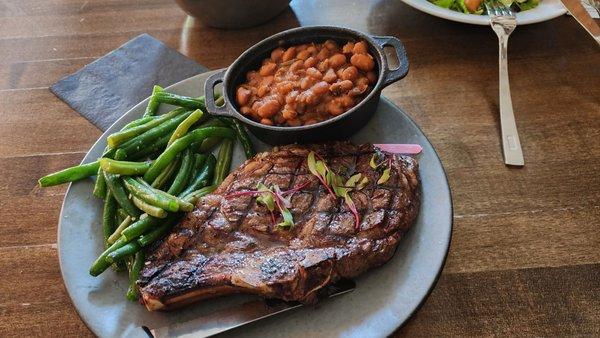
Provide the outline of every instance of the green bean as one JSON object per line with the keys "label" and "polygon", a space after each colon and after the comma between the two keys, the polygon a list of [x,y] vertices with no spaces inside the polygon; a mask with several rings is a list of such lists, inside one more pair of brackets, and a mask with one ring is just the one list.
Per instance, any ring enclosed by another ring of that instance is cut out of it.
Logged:
{"label": "green bean", "polygon": [[120,260],[111,265],[111,266],[115,272],[118,272],[125,271],[127,268],[126,264],[124,260]]}
{"label": "green bean", "polygon": [[190,203],[195,204],[200,197],[204,196],[213,192],[217,187],[216,185],[212,185],[210,186],[204,187],[193,192],[187,195],[182,197],[182,199]]}
{"label": "green bean", "polygon": [[165,199],[169,200],[174,199],[176,200],[179,206],[179,211],[183,211],[187,212],[192,210],[194,206],[190,203],[176,196],[169,194],[168,193],[161,190],[156,189],[152,188],[149,184],[140,177],[137,177],[136,180],[137,182],[154,192],[155,194],[160,195]]}
{"label": "green bean", "polygon": [[128,195],[120,180],[118,175],[113,174],[104,172],[105,179],[108,187],[114,197],[119,205],[125,210],[128,215],[134,218],[139,217],[141,213],[135,206],[128,198]]}
{"label": "green bean", "polygon": [[197,148],[199,152],[203,153],[207,153],[211,151],[219,144],[221,143],[222,139],[218,137],[210,137],[202,141],[199,147],[194,147],[192,148]]}
{"label": "green bean", "polygon": [[[126,215],[126,217],[122,217],[122,215],[120,211],[123,210],[119,207],[117,207],[117,212],[116,214],[117,224],[121,225],[120,224],[128,217],[130,216]],[[124,211],[123,212],[124,214]]]}
{"label": "green bean", "polygon": [[121,130],[125,130],[144,124],[157,118],[159,118],[155,116],[146,116],[132,121],[125,125]]}
{"label": "green bean", "polygon": [[123,221],[119,223],[119,225],[114,231],[108,238],[107,241],[109,244],[113,244],[121,235],[121,232],[128,227],[131,223],[133,219],[129,216],[127,214],[127,216]]}
{"label": "green bean", "polygon": [[[145,117],[138,119],[134,120],[125,125],[121,130],[121,131],[141,125],[146,123],[152,120],[158,118],[154,116],[147,116],[149,117]],[[112,149],[107,146],[109,145],[107,145],[103,152],[102,157],[104,157],[113,158],[115,153],[116,149]]]}
{"label": "green bean", "polygon": [[199,170],[201,170],[204,166],[209,156],[205,154],[194,154],[194,172],[196,172]]}
{"label": "green bean", "polygon": [[160,116],[158,118],[150,120],[150,121],[144,124],[140,125],[117,132],[112,134],[107,137],[107,143],[110,148],[116,148],[120,144],[153,128],[168,120],[173,118],[186,111],[183,109],[175,109],[168,113]]}
{"label": "green bean", "polygon": [[120,219],[124,220],[125,218],[129,216],[125,211],[125,210],[119,207],[117,210],[117,215]]}
{"label": "green bean", "polygon": [[[173,118],[167,120],[156,127],[152,128],[141,134],[130,139],[119,146],[128,156],[138,152],[152,143],[153,141],[158,139],[166,134],[171,132],[184,120],[192,113],[188,111],[184,111]],[[104,157],[110,157],[109,155]]]}
{"label": "green bean", "polygon": [[220,119],[222,118],[213,117],[208,120],[200,125],[199,128],[212,127],[224,127],[229,125]]}
{"label": "green bean", "polygon": [[[157,118],[159,117],[151,116],[146,116],[148,117],[143,117],[139,119],[134,120],[128,123],[122,128],[119,130],[122,131],[144,124]],[[112,158],[115,152],[115,149],[111,149],[108,144],[104,150],[102,157],[107,157]]]}
{"label": "green bean", "polygon": [[108,254],[105,259],[107,261],[110,263],[114,263],[126,257],[134,254],[139,251],[140,251],[141,247],[136,241],[132,241],[113,251]]}
{"label": "green bean", "polygon": [[[204,140],[191,145],[190,147],[193,149],[198,149],[199,152],[204,153],[210,152],[212,149],[222,141],[222,138],[216,137],[209,137]],[[228,125],[223,123],[220,119],[216,118],[212,118],[206,122],[201,124],[199,128],[210,127],[223,127]]]}
{"label": "green bean", "polygon": [[185,212],[189,212],[193,210],[194,206],[193,204],[182,199],[178,199],[178,200],[180,207],[180,211]]}
{"label": "green bean", "polygon": [[181,137],[187,133],[190,127],[199,121],[203,116],[203,112],[199,109],[197,109],[178,125],[171,137],[168,143],[170,145],[177,139]]}
{"label": "green bean", "polygon": [[233,145],[233,141],[230,139],[224,140],[219,150],[217,162],[213,179],[213,185],[219,185],[225,178],[229,172],[232,159]]}
{"label": "green bean", "polygon": [[38,182],[41,187],[45,187],[57,185],[62,184],[68,182],[73,182],[97,174],[99,168],[99,164],[98,160],[93,162],[79,165],[68,168],[62,170],[45,176],[39,179]]}
{"label": "green bean", "polygon": [[128,157],[133,160],[137,160],[145,158],[149,156],[152,157],[151,155],[160,151],[164,150],[166,146],[171,135],[171,133],[169,133],[156,140],[150,145],[142,149],[138,152],[135,152]]}
{"label": "green bean", "polygon": [[178,156],[175,160],[171,162],[151,184],[152,187],[158,189],[162,188],[175,172],[177,170],[180,163],[180,156]]}
{"label": "green bean", "polygon": [[219,117],[218,119],[231,128],[235,131],[238,139],[242,145],[246,156],[246,158],[250,158],[255,155],[255,151],[254,146],[248,134],[246,129],[237,119],[231,118]]}
{"label": "green bean", "polygon": [[[123,210],[122,208],[118,208],[118,204],[116,200],[108,188],[106,183],[106,179],[104,175],[104,170],[103,172],[100,167],[99,171],[103,179],[106,192],[104,193],[110,195],[110,199],[112,199],[116,209],[116,220],[119,225],[122,223],[119,219],[120,218],[118,212]],[[120,271],[123,269],[122,264],[114,264],[113,267],[115,271]],[[106,232],[105,234],[105,246],[108,246],[108,244],[113,244],[115,239],[111,242],[110,237],[106,238]],[[112,225],[111,230],[107,230],[104,226],[105,231],[111,231],[111,237],[113,231],[116,231],[114,225]],[[105,199],[105,212],[106,210],[106,203],[109,198],[108,195]],[[115,154],[116,157],[121,155],[119,154]],[[106,219],[105,215],[102,219]],[[131,216],[126,216],[129,217]]]}
{"label": "green bean", "polygon": [[106,257],[113,251],[127,244],[128,240],[123,236],[118,239],[97,258],[92,264],[89,271],[90,275],[94,276],[94,277],[99,275],[107,269],[111,264],[111,263],[106,260]]}
{"label": "green bean", "polygon": [[252,142],[247,132],[247,129],[236,119],[231,118],[232,124],[231,126],[235,131],[238,139],[242,145],[247,159],[252,158],[256,153]]}
{"label": "green bean", "polygon": [[179,204],[177,198],[173,196],[166,194],[162,194],[158,193],[159,191],[143,184],[142,184],[131,177],[125,177],[123,180],[131,194],[137,197],[147,203],[158,207],[163,209],[167,211],[175,212],[179,210]]}
{"label": "green bean", "polygon": [[177,195],[180,197],[185,196],[209,184],[211,178],[215,170],[216,164],[216,159],[214,155],[210,154],[207,159],[205,164],[196,177],[191,180],[191,182],[185,190]]}
{"label": "green bean", "polygon": [[161,103],[156,100],[155,95],[157,93],[163,91],[163,88],[157,85],[156,84],[153,88],[151,97],[150,98],[144,114],[143,116],[146,117],[152,116],[157,114],[158,109],[160,104]]}
{"label": "green bean", "polygon": [[189,133],[183,137],[177,140],[167,147],[163,153],[155,160],[150,168],[143,177],[147,181],[153,181],[168,164],[173,160],[175,156],[186,148],[192,143],[206,138],[212,136],[217,136],[231,139],[235,137],[235,133],[231,129],[222,127],[209,127],[207,128],[197,129]]}
{"label": "green bean", "polygon": [[183,159],[179,170],[167,192],[168,193],[175,196],[179,194],[185,187],[189,179],[193,164],[193,156],[192,152],[187,148],[183,153]]}
{"label": "green bean", "polygon": [[[150,216],[140,219],[132,224],[121,232],[122,237],[129,241],[140,236],[156,226],[161,223],[165,219],[160,219]],[[169,215],[167,219],[171,216]]]}
{"label": "green bean", "polygon": [[219,107],[223,105],[225,101],[224,102],[224,97],[220,95],[215,99],[215,102],[214,100],[216,106]]}
{"label": "green bean", "polygon": [[110,236],[114,231],[116,227],[116,219],[117,205],[116,201],[111,192],[107,190],[104,201],[104,205],[102,217],[103,223],[103,235],[105,246],[108,247],[109,241]]}
{"label": "green bean", "polygon": [[169,232],[171,228],[175,225],[180,218],[177,214],[172,216],[170,216],[168,220],[163,222],[160,226],[147,233],[142,235],[137,238],[137,242],[140,246],[144,247],[150,244],[163,237],[167,233]]}
{"label": "green bean", "polygon": [[128,175],[142,175],[150,168],[151,162],[140,162],[120,161],[114,160],[107,158],[100,158],[100,164],[101,168],[105,171],[113,174]]}
{"label": "green bean", "polygon": [[130,268],[129,277],[129,285],[128,290],[126,294],[126,298],[131,301],[137,300],[139,296],[139,291],[138,287],[136,283],[139,278],[140,273],[144,265],[145,259],[145,254],[143,250],[141,250],[136,253]]}
{"label": "green bean", "polygon": [[182,199],[176,196],[169,194],[168,193],[161,190],[152,188],[150,184],[145,181],[140,177],[135,177],[136,181],[150,189],[155,193],[159,195],[163,195],[164,197],[168,199],[173,199],[173,198],[178,201],[179,207],[179,211],[186,211],[184,212],[190,211],[193,209],[193,205]]}
{"label": "green bean", "polygon": [[199,109],[206,110],[204,97],[198,98],[194,98],[175,94],[162,91],[155,94],[154,96],[158,102],[163,103],[169,104],[190,109]]}
{"label": "green bean", "polygon": [[148,233],[140,236],[137,240],[138,244],[143,247],[148,245],[154,242],[165,235],[167,233],[171,230],[174,224],[162,224],[162,225]]}
{"label": "green bean", "polygon": [[163,209],[150,204],[142,200],[135,196],[132,196],[132,200],[133,202],[138,208],[146,213],[151,216],[158,218],[164,218],[167,216],[167,212]]}
{"label": "green bean", "polygon": [[93,195],[98,198],[104,199],[106,195],[106,189],[107,189],[105,180],[102,169],[100,167],[97,172],[95,184],[94,183]]}
{"label": "green bean", "polygon": [[142,178],[141,177],[137,177],[136,179],[139,183],[144,185],[148,188],[152,189],[156,194],[161,195],[168,199],[170,199],[174,198],[177,202],[179,205],[179,211],[191,211],[194,207],[191,203],[187,202],[180,198],[176,196],[174,196],[164,191],[157,189],[152,188],[152,186]]}
{"label": "green bean", "polygon": [[127,154],[124,150],[119,148],[120,149],[116,149],[112,158],[113,159],[119,161],[125,160],[127,158]]}
{"label": "green bean", "polygon": [[118,161],[122,161],[126,159],[127,157],[127,153],[122,149],[117,149],[114,155],[114,159]]}

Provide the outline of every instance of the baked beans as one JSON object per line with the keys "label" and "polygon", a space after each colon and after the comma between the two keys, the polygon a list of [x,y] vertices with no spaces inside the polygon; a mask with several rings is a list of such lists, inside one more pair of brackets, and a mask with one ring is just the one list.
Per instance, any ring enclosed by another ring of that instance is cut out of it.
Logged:
{"label": "baked beans", "polygon": [[260,67],[247,73],[246,82],[236,88],[236,101],[243,114],[265,125],[290,126],[299,126],[317,123],[339,115],[353,107],[370,91],[377,80],[374,58],[368,53],[368,47],[365,41],[349,42],[341,46],[331,39],[319,44],[311,43],[284,48],[280,47],[272,51],[269,58],[265,59]]}

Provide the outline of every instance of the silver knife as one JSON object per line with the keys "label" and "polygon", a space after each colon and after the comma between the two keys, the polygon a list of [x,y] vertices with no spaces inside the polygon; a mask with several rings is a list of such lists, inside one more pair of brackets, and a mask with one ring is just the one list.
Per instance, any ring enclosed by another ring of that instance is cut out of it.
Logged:
{"label": "silver knife", "polygon": [[596,41],[600,46],[600,28],[593,18],[589,14],[583,6],[579,0],[561,0],[563,4],[571,14],[578,22]]}
{"label": "silver knife", "polygon": [[[209,315],[201,317],[185,322],[158,328],[151,328],[144,326],[141,328],[152,338],[198,338],[209,337],[241,326],[259,320],[290,310],[303,306],[303,304],[296,302],[291,303],[278,300],[254,300],[239,305],[214,312]],[[355,282],[351,280],[342,280],[326,288],[323,298],[329,298],[337,296],[353,291],[355,288]]]}

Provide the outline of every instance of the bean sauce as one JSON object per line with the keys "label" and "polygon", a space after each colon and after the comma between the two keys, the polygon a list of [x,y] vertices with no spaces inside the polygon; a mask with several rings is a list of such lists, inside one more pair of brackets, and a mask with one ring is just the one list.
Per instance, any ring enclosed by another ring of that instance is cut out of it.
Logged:
{"label": "bean sauce", "polygon": [[319,44],[312,43],[275,49],[271,53],[270,57],[264,60],[260,68],[247,73],[246,82],[236,88],[236,101],[240,108],[241,113],[265,125],[290,126],[308,125],[320,122],[341,114],[358,104],[371,89],[376,82],[375,61],[369,53],[366,41],[349,42],[340,47],[334,40],[328,40]]}

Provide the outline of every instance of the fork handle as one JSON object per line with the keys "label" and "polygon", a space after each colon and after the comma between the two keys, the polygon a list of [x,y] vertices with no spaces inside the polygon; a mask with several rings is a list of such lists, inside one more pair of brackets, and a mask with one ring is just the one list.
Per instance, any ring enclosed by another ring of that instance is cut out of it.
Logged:
{"label": "fork handle", "polygon": [[524,160],[515,120],[514,116],[510,90],[507,59],[507,51],[508,35],[499,36],[499,91],[500,113],[500,118],[502,141],[504,160],[505,164],[509,165],[520,166],[524,166]]}

